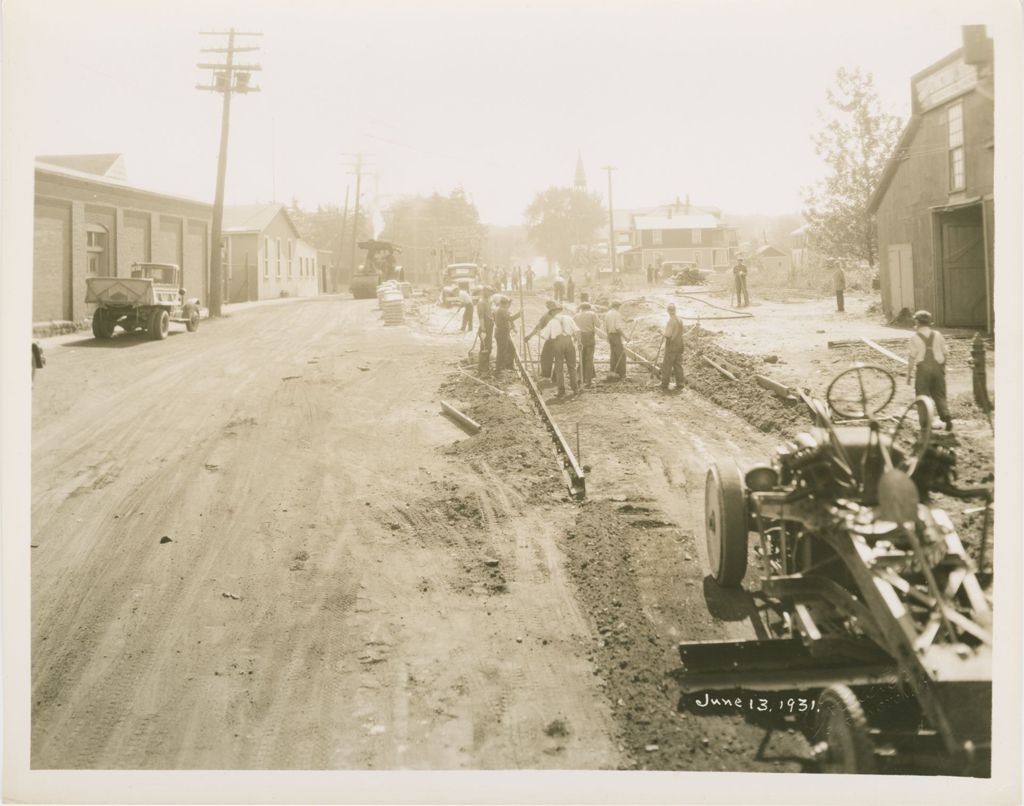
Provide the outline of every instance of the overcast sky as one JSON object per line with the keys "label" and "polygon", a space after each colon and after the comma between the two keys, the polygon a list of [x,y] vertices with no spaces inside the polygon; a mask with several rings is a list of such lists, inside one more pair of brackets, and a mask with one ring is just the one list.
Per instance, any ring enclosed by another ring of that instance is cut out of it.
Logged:
{"label": "overcast sky", "polygon": [[294,196],[305,206],[344,200],[350,154],[364,151],[374,167],[364,186],[364,203],[385,205],[392,196],[464,187],[488,223],[517,224],[534,191],[571,181],[579,149],[592,187],[606,194],[605,164],[614,164],[614,206],[641,206],[686,197],[736,213],[798,212],[802,188],[823,173],[810,141],[827,88],[839,66],[859,66],[874,72],[885,106],[904,117],[909,109],[909,76],[960,46],[960,24],[989,22],[988,3],[977,0],[859,0],[855,2],[718,0],[663,2],[324,2],[102,0],[86,3],[20,0],[6,16],[6,35],[32,42],[32,74],[17,74],[33,93],[28,116],[6,124],[30,129],[37,154],[122,152],[132,183],[202,199],[213,198],[221,96],[193,89],[209,77],[195,67],[201,47],[220,43],[197,32],[228,27],[260,31],[261,93],[233,97],[227,195],[229,204],[272,200],[287,201]]}

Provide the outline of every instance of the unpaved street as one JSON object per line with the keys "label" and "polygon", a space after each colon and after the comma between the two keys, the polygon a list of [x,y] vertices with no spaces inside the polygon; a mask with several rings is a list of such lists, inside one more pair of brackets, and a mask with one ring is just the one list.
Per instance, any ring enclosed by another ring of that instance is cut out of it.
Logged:
{"label": "unpaved street", "polygon": [[32,604],[32,765],[37,768],[614,768],[623,764],[606,700],[587,654],[593,642],[555,540],[574,518],[545,455],[533,475],[511,483],[484,459],[466,459],[446,448],[464,434],[437,413],[437,388],[452,368],[452,342],[408,328],[383,328],[375,303],[326,298],[257,308],[204,324],[196,335],[176,328],[164,343],[120,336],[105,344],[86,336],[49,349],[47,369],[34,386]]}

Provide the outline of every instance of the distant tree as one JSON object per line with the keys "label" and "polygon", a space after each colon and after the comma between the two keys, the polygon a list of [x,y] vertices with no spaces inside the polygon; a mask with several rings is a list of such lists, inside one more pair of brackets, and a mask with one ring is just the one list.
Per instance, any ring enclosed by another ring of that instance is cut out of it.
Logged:
{"label": "distant tree", "polygon": [[828,256],[863,260],[873,268],[877,261],[877,236],[872,218],[868,211],[868,202],[899,137],[902,121],[882,109],[872,74],[861,70],[840,68],[833,87],[827,90],[827,103],[821,113],[823,128],[811,137],[817,154],[823,158],[830,171],[825,179],[805,192],[805,218],[810,225],[816,250]]}
{"label": "distant tree", "polygon": [[530,240],[551,265],[556,263],[565,269],[572,264],[572,247],[576,245],[591,246],[595,240],[595,232],[605,220],[605,208],[598,194],[571,188],[554,186],[538,193],[524,212],[525,222]]}

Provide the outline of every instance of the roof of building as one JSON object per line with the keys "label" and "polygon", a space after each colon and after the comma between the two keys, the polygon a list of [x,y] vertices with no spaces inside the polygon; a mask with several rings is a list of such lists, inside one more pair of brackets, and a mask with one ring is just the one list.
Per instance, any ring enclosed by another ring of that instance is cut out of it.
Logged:
{"label": "roof of building", "polygon": [[105,177],[117,180],[128,180],[123,155],[116,153],[108,154],[52,155],[37,156],[35,161],[74,170],[81,173]]}
{"label": "roof of building", "polygon": [[885,167],[877,185],[869,199],[868,206],[868,212],[874,214],[881,202],[901,162],[910,156],[909,147],[919,127],[921,120],[921,116],[915,114],[910,117]]}
{"label": "roof of building", "polygon": [[102,187],[120,190],[195,205],[201,205],[208,208],[213,207],[209,202],[150,189],[144,188],[127,183],[124,179],[98,175],[62,166],[52,163],[47,163],[37,159],[34,170],[38,173],[82,181]]}
{"label": "roof of building", "polygon": [[298,229],[288,214],[284,205],[279,203],[240,205],[225,206],[223,218],[223,232],[237,234],[244,233],[261,232],[267,228],[279,213],[283,213],[290,226],[298,233]]}
{"label": "roof of building", "polygon": [[688,215],[682,214],[674,215],[640,215],[635,217],[634,225],[637,230],[672,230],[695,229],[716,229],[724,227],[721,222],[714,214],[692,214]]}
{"label": "roof of building", "polygon": [[776,247],[769,244],[765,244],[759,248],[754,252],[754,256],[769,257],[785,257],[786,253]]}

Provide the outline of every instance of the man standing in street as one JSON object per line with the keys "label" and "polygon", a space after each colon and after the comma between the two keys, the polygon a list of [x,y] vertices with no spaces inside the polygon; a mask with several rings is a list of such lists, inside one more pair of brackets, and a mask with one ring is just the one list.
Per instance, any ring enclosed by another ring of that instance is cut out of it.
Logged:
{"label": "man standing in street", "polygon": [[745,307],[749,306],[749,301],[747,289],[747,269],[741,256],[739,257],[733,269],[735,285],[735,294],[737,307]]}
{"label": "man standing in street", "polygon": [[521,290],[521,284],[522,280],[521,267],[517,264],[512,271],[512,290],[517,291]]}
{"label": "man standing in street", "polygon": [[473,300],[468,290],[464,288],[460,288],[459,293],[459,300],[463,307],[463,316],[461,332],[470,332],[473,326]]}
{"label": "man standing in street", "polygon": [[528,266],[525,273],[526,283],[526,291],[533,291],[533,281],[535,273],[532,266]]}
{"label": "man standing in street", "polygon": [[596,343],[596,329],[598,322],[598,318],[589,302],[581,302],[579,311],[575,316],[574,321],[579,331],[581,345],[580,358],[584,385],[589,388],[596,376],[594,365],[594,354]]}
{"label": "man standing in street", "polygon": [[845,276],[842,268],[836,260],[830,258],[829,262],[833,264],[834,268],[833,277],[833,285],[836,298],[837,312],[845,312],[844,305],[844,294],[846,285]]}
{"label": "man standing in street", "polygon": [[553,345],[553,362],[554,378],[558,388],[558,398],[565,398],[565,378],[568,373],[571,388],[574,396],[579,393],[579,380],[577,376],[575,349],[573,337],[577,331],[576,325],[571,317],[559,308],[551,319],[541,332],[542,337]]}
{"label": "man standing in street", "polygon": [[675,376],[675,391],[680,391],[685,383],[683,364],[684,331],[681,321],[677,318],[675,305],[671,303],[667,306],[668,320],[663,333],[665,354],[661,370],[661,389],[668,391],[671,378]]}
{"label": "man standing in street", "polygon": [[522,312],[510,315],[511,298],[502,296],[494,313],[494,325],[497,350],[495,368],[496,374],[505,370],[514,368],[513,359],[514,348],[511,337],[514,326],[514,321],[521,316]]}
{"label": "man standing in street", "polygon": [[626,378],[626,356],[624,348],[624,327],[625,321],[619,310],[620,302],[616,300],[611,302],[611,307],[605,315],[604,325],[609,344],[611,363],[609,380],[620,380]]}
{"label": "man standing in street", "polygon": [[[544,341],[541,351],[540,360],[540,374],[543,379],[550,380],[552,376],[553,352],[553,344],[548,341]],[[558,312],[559,308],[558,304],[549,299],[546,303],[547,312],[540,319],[535,327],[526,337],[527,342],[536,335],[541,332],[544,328]]]}
{"label": "man standing in street", "polygon": [[647,281],[648,285],[654,285],[654,268],[652,264],[648,264],[646,269],[647,277]]}
{"label": "man standing in street", "polygon": [[556,270],[553,282],[553,293],[555,302],[560,305],[565,300],[565,281],[559,270]]}
{"label": "man standing in street", "polygon": [[492,351],[494,322],[491,307],[491,295],[492,291],[490,287],[484,286],[481,291],[480,298],[476,306],[479,326],[480,351],[478,365],[478,373],[483,374],[490,374],[490,356]]}
{"label": "man standing in street", "polygon": [[910,338],[906,381],[909,386],[913,382],[916,395],[927,395],[933,399],[938,416],[944,421],[947,431],[953,431],[953,424],[947,401],[945,366],[947,357],[946,345],[942,334],[931,327],[932,317],[929,311],[919,310],[914,314],[915,332]]}
{"label": "man standing in street", "polygon": [[570,273],[566,282],[566,301],[573,303],[574,301],[575,288],[576,288],[572,274]]}

